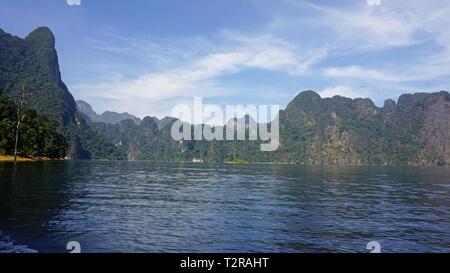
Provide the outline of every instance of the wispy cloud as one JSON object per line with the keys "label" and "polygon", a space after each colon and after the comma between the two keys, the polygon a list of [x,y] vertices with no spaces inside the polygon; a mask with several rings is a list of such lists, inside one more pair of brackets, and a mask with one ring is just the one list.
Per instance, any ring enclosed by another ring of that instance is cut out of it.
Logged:
{"label": "wispy cloud", "polygon": [[[80,84],[72,87],[80,97],[88,100],[104,98],[112,101],[117,100],[123,106],[120,110],[134,113],[142,116],[147,114],[163,101],[175,104],[182,100],[196,96],[201,96],[205,98],[224,97],[238,95],[244,91],[227,86],[218,80],[222,76],[235,74],[245,70],[255,70],[276,71],[292,75],[302,75],[308,71],[312,65],[327,55],[326,51],[321,49],[308,53],[302,53],[295,47],[283,40],[270,35],[248,36],[235,32],[223,32],[215,48],[212,42],[208,42],[209,48],[205,55],[184,57],[182,63],[178,62],[172,67],[142,74],[132,78],[112,79],[108,82]],[[129,48],[109,48],[99,47],[99,49],[124,54],[128,54],[137,49],[146,48],[135,43]],[[158,46],[152,41],[152,54],[160,57],[167,56],[166,64],[174,62],[166,53],[158,54]],[[155,113],[155,115],[165,115],[170,113],[170,106],[165,113]],[[176,50],[182,50],[181,46]]]}
{"label": "wispy cloud", "polygon": [[[298,0],[285,0],[285,2],[297,9],[302,13],[310,15],[308,16],[290,17],[278,16],[273,24],[278,29],[290,28],[302,26],[317,31],[310,33],[313,38],[317,35],[336,54],[346,55],[389,48],[394,47],[412,45],[422,41],[422,37],[416,35],[419,22],[408,13],[399,11],[387,3],[380,5],[367,5],[365,0],[361,0],[361,5],[348,5],[326,4],[318,4],[312,1]],[[405,1],[405,6],[411,5]]]}
{"label": "wispy cloud", "polygon": [[331,67],[324,70],[324,75],[329,77],[342,78],[366,79],[380,81],[395,82],[399,82],[408,80],[409,79],[401,75],[392,73],[393,74],[387,74],[374,69],[361,68],[361,66],[353,65],[352,66],[336,67]]}
{"label": "wispy cloud", "polygon": [[371,6],[380,6],[382,4],[382,0],[366,0],[367,4]]}
{"label": "wispy cloud", "polygon": [[[335,80],[335,87],[326,87],[326,94],[347,94],[351,97],[355,92],[372,97],[376,97],[381,87],[399,92],[429,91],[442,89],[450,83],[450,29],[443,27],[450,24],[450,6],[447,1],[441,0],[425,1],[421,0],[415,1],[395,0],[397,1],[384,1],[378,5],[356,5],[343,7],[318,5],[302,1],[303,6],[317,12],[319,16],[314,19],[322,28],[331,30],[333,37],[327,40],[330,56],[345,56],[347,65],[337,66],[328,61],[322,72],[324,77]],[[375,62],[360,57],[352,64],[353,56],[364,56],[369,54],[373,56],[380,55],[379,59]],[[410,54],[406,57],[402,57],[403,52],[414,52],[415,49],[418,54]],[[390,54],[382,55],[389,50]],[[356,90],[349,86],[357,86]]]}
{"label": "wispy cloud", "polygon": [[81,0],[66,0],[66,3],[71,6],[80,6],[81,4]]}
{"label": "wispy cloud", "polygon": [[[101,65],[90,67],[99,70],[91,80],[78,81],[70,87],[78,97],[90,101],[97,101],[99,110],[126,111],[140,116],[151,115],[163,116],[169,113],[173,105],[196,96],[215,99],[235,97],[238,104],[240,97],[253,98],[255,102],[282,94],[285,100],[289,100],[289,95],[301,88],[308,89],[315,87],[324,96],[341,95],[351,97],[394,97],[400,93],[426,90],[432,91],[450,84],[450,28],[442,27],[450,24],[450,6],[447,0],[419,0],[415,1],[399,0],[368,1],[364,0],[343,3],[300,0],[284,0],[281,4],[273,5],[273,10],[268,10],[272,18],[251,32],[237,29],[230,30],[218,29],[215,33],[202,36],[168,38],[125,35],[111,31],[106,31],[95,38],[87,38],[83,41],[89,48],[104,55],[119,59],[117,63],[105,57]],[[264,90],[250,90],[246,83],[255,80],[250,73],[257,71],[276,76],[268,80],[268,87]],[[283,83],[285,79],[291,80],[289,84]],[[277,78],[281,73],[284,78]],[[285,90],[286,86],[293,90]]]}
{"label": "wispy cloud", "polygon": [[429,63],[419,63],[403,69],[398,69],[399,67],[394,69],[390,68],[372,69],[362,67],[357,65],[338,67],[332,67],[324,69],[324,75],[328,77],[339,78],[370,80],[377,82],[402,82],[421,81],[432,80],[441,77],[448,76],[450,75],[449,64],[437,65]]}
{"label": "wispy cloud", "polygon": [[370,92],[369,91],[364,89],[360,89],[356,90],[352,86],[346,85],[337,85],[339,86],[334,86],[328,87],[318,93],[322,97],[330,97],[330,98],[338,95],[341,96],[349,98],[365,98],[369,97]]}

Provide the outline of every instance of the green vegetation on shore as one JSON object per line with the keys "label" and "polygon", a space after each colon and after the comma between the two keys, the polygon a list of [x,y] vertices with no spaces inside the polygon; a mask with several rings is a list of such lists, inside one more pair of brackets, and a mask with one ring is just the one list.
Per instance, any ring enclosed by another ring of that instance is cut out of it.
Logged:
{"label": "green vegetation on shore", "polygon": [[234,159],[236,160],[231,160],[224,162],[227,164],[246,164],[250,163],[249,161],[240,159]]}
{"label": "green vegetation on shore", "polygon": [[[58,123],[45,117],[38,116],[35,110],[25,110],[25,117],[19,133],[19,145],[18,154],[24,157],[36,158],[40,157],[45,158],[64,158],[67,144],[63,135],[58,132]],[[9,155],[14,154],[15,133],[17,121],[17,105],[0,93],[0,154]]]}

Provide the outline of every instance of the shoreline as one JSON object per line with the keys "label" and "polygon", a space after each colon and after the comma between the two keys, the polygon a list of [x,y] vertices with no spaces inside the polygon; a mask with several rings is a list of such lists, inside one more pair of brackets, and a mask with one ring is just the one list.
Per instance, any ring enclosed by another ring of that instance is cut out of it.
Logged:
{"label": "shoreline", "polygon": [[[31,157],[17,156],[17,162],[29,162],[48,161],[57,161],[62,159],[55,159],[44,157],[39,157],[37,158]],[[14,162],[14,156],[12,155],[0,155],[0,162]]]}
{"label": "shoreline", "polygon": [[[241,160],[237,161],[213,162],[203,162],[181,161],[163,161],[141,160],[116,160],[94,159],[85,159],[88,161],[101,161],[105,162],[112,161],[139,162],[167,163],[188,164],[193,164],[204,165],[213,164],[236,165],[280,165],[303,166],[318,166],[341,167],[346,167],[350,166],[357,167],[450,167],[450,165],[441,165],[443,166],[435,165],[388,165],[366,164],[343,164],[339,165],[327,164],[306,164],[287,162],[254,162]],[[29,162],[52,161],[78,161],[71,159],[57,159],[45,157],[31,157],[17,156],[17,162]],[[6,155],[0,154],[0,162],[14,162],[14,156],[10,155]]]}

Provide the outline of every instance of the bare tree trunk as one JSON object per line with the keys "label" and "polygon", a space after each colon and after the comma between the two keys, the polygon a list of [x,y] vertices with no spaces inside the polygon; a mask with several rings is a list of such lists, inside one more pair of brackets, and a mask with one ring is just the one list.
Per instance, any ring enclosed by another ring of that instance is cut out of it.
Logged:
{"label": "bare tree trunk", "polygon": [[25,113],[23,113],[23,108],[25,92],[25,88],[23,85],[22,90],[22,92],[20,98],[19,103],[17,103],[17,123],[15,135],[15,139],[14,156],[14,165],[18,164],[17,163],[17,158],[18,148],[20,129],[21,123],[22,123],[25,117]]}
{"label": "bare tree trunk", "polygon": [[16,128],[15,139],[14,157],[14,164],[18,163],[17,162],[17,152],[19,137],[19,131],[21,122],[20,119],[18,119]]}

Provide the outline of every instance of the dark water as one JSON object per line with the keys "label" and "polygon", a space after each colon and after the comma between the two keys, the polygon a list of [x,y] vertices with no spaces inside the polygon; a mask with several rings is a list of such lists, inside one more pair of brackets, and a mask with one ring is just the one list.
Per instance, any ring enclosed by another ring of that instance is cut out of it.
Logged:
{"label": "dark water", "polygon": [[366,252],[367,242],[375,240],[380,243],[383,252],[450,252],[450,168],[320,167],[309,167],[274,165],[233,165],[157,164],[145,162],[87,162],[53,162],[20,164],[14,173],[12,164],[0,163],[0,252],[67,252],[66,243],[74,240],[81,243],[84,252]]}

